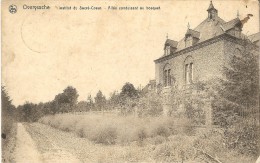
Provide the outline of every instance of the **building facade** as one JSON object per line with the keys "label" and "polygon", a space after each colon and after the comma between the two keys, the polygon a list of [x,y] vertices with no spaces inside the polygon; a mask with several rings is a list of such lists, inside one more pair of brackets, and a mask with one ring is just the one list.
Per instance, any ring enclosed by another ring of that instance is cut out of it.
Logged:
{"label": "building facade", "polygon": [[[173,86],[177,86],[180,89],[185,89],[193,83],[200,81],[205,81],[223,77],[223,67],[228,63],[228,59],[231,54],[240,53],[243,49],[241,42],[244,39],[250,39],[254,45],[259,46],[259,33],[249,36],[244,35],[242,31],[244,25],[252,15],[249,14],[245,19],[241,20],[237,17],[227,22],[222,19],[218,16],[218,10],[216,9],[211,1],[207,11],[207,18],[199,24],[196,28],[192,29],[188,28],[184,36],[179,42],[171,39],[167,39],[164,45],[164,54],[159,58],[155,60],[155,75],[156,85],[160,85],[162,88],[162,93],[166,95],[169,94],[170,90]],[[167,103],[164,103],[164,109],[166,115],[167,113]],[[207,110],[207,113],[211,111]],[[210,117],[206,118],[210,120]]]}

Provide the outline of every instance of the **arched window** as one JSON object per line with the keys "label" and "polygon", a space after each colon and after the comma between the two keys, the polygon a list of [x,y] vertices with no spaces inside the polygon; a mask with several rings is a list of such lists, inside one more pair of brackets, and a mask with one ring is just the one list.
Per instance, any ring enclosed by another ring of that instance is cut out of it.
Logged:
{"label": "arched window", "polygon": [[169,64],[166,64],[164,67],[163,71],[163,75],[164,87],[169,86],[171,86],[172,83],[171,78],[172,80],[171,72],[171,68]]}
{"label": "arched window", "polygon": [[189,56],[185,59],[184,64],[184,76],[185,84],[189,84],[193,83],[194,69],[194,65],[193,58],[190,56]]}

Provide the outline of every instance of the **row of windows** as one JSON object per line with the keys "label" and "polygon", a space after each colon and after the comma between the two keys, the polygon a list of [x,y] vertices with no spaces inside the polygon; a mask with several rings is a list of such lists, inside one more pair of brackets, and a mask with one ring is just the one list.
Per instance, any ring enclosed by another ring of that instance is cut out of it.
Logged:
{"label": "row of windows", "polygon": [[[185,84],[191,84],[193,81],[193,63],[189,63],[185,64],[184,70],[185,74],[184,79],[185,77]],[[167,68],[168,69],[164,69],[163,74],[163,78],[164,84],[163,82],[164,87],[171,86],[172,84],[172,82],[171,69]]]}

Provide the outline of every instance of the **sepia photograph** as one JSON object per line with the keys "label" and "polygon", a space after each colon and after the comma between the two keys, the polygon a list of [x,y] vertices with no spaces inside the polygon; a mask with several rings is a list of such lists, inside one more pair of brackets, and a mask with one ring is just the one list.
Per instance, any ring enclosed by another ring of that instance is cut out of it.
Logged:
{"label": "sepia photograph", "polygon": [[260,24],[260,0],[84,0],[1,0],[1,157],[1,162],[6,163],[155,163],[260,163]]}

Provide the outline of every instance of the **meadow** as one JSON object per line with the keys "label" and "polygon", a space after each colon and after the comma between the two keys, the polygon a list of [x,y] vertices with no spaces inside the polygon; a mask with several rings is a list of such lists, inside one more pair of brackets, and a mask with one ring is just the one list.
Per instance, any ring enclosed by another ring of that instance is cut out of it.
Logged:
{"label": "meadow", "polygon": [[[115,114],[90,113],[78,114],[71,113],[51,115],[43,117],[39,120],[39,122],[67,132],[72,132],[82,138],[86,138],[95,144],[106,146],[120,146],[139,147],[143,149],[152,149],[152,152],[148,152],[151,158],[157,161],[173,162],[176,161],[185,162],[194,161],[204,162],[208,161],[221,163],[221,159],[231,163],[239,161],[248,162],[252,162],[255,158],[244,156],[239,157],[237,152],[226,148],[222,138],[224,133],[220,129],[214,128],[198,127],[192,126],[187,119],[174,119],[171,117],[150,117],[140,118],[133,116],[122,116]],[[144,161],[144,158],[149,156],[144,155],[133,160],[138,161]],[[138,157],[135,155],[128,156],[132,158]]]}

